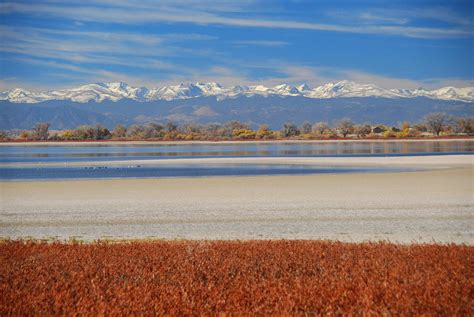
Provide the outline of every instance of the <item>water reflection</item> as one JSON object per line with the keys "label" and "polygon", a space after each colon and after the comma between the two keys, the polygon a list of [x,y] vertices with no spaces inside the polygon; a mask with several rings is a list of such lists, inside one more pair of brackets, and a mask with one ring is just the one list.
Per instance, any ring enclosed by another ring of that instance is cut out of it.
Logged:
{"label": "water reflection", "polygon": [[379,142],[338,142],[316,143],[251,143],[229,144],[161,144],[119,145],[107,144],[93,145],[89,144],[69,146],[59,145],[49,146],[45,145],[27,146],[0,146],[0,162],[33,162],[52,161],[56,162],[81,161],[90,159],[99,160],[145,159],[168,158],[217,157],[257,157],[262,156],[271,157],[294,156],[321,156],[410,155],[445,154],[461,154],[474,152],[474,140],[456,141]]}

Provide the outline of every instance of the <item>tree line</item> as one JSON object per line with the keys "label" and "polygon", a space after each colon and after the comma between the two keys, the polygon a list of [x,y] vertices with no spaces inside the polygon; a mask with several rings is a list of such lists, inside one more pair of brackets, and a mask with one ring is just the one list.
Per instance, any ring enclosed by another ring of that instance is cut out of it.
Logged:
{"label": "tree line", "polygon": [[[470,117],[453,118],[445,113],[430,113],[421,122],[413,125],[408,122],[404,122],[398,126],[357,124],[347,117],[331,124],[324,122],[311,123],[307,121],[298,126],[290,122],[284,123],[280,130],[272,130],[267,124],[260,125],[257,129],[253,129],[249,124],[237,121],[232,121],[221,124],[217,123],[204,124],[188,123],[178,125],[172,122],[168,122],[164,124],[152,123],[141,125],[135,124],[127,127],[119,123],[112,131],[100,124],[94,126],[88,125],[83,125],[73,129],[51,132],[49,123],[38,123],[30,130],[21,132],[14,139],[33,140],[62,140],[66,141],[95,140],[233,140],[299,139],[361,138],[401,138],[448,135],[474,135],[474,118]],[[9,135],[2,131],[0,138],[5,139],[12,139]]]}

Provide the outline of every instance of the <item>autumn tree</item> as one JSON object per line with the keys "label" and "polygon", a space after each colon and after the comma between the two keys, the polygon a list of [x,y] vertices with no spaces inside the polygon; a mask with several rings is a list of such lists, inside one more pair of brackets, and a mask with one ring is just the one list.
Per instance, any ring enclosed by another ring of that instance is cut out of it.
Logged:
{"label": "autumn tree", "polygon": [[264,124],[262,125],[260,125],[256,133],[256,137],[260,139],[264,139],[269,137],[271,134],[271,132],[268,125]]}
{"label": "autumn tree", "polygon": [[225,123],[222,128],[222,136],[227,137],[233,137],[234,135],[234,131],[239,130],[250,130],[250,126],[248,124],[240,122],[240,121],[233,120]]}
{"label": "autumn tree", "polygon": [[30,139],[31,133],[27,131],[22,131],[19,136],[20,139],[26,139],[24,140]]}
{"label": "autumn tree", "polygon": [[74,130],[67,130],[63,131],[60,137],[65,140],[71,140],[75,139],[76,135]]}
{"label": "autumn tree", "polygon": [[411,129],[410,128],[410,123],[408,121],[404,121],[401,125],[401,129],[402,131],[407,130]]}
{"label": "autumn tree", "polygon": [[233,136],[242,139],[255,139],[256,136],[256,132],[252,130],[248,129],[237,129],[233,131]]}

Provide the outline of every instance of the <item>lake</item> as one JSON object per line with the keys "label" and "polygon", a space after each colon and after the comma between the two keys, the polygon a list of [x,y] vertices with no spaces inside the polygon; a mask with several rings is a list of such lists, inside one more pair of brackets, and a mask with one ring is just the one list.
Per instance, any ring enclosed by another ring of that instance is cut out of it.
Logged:
{"label": "lake", "polygon": [[[361,157],[472,154],[474,150],[474,140],[431,141],[412,141],[390,142],[371,141],[355,142],[264,142],[173,144],[161,143],[128,144],[100,143],[79,143],[72,145],[57,144],[13,145],[0,145],[0,179],[5,180],[69,179],[119,178],[193,177],[208,176],[302,174],[400,171],[403,169],[372,167],[347,167],[276,164],[230,164],[224,165],[198,164],[181,164],[162,166],[143,166],[132,163],[137,160],[147,160],[183,158],[225,158],[248,157]],[[114,166],[113,161],[131,161],[129,166]],[[98,165],[88,166],[88,162],[104,162],[103,166]],[[67,164],[81,162],[84,166],[72,166]]]}

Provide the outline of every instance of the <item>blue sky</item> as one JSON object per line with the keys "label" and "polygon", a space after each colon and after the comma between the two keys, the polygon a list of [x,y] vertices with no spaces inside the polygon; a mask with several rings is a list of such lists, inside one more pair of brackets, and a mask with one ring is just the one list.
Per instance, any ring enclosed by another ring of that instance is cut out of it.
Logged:
{"label": "blue sky", "polygon": [[371,83],[388,88],[436,88],[449,85],[459,86],[474,86],[474,1],[337,1],[298,0],[290,1],[167,0],[155,1],[106,0],[56,1],[13,1],[1,0],[0,5],[0,90],[21,87],[34,90],[65,88],[93,82],[123,81],[136,86],[154,87],[182,82],[213,81],[226,85],[249,84],[275,85],[280,83],[317,85],[328,82],[346,79],[362,83]]}

